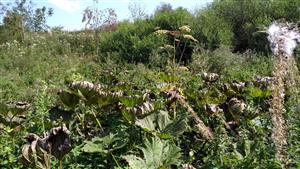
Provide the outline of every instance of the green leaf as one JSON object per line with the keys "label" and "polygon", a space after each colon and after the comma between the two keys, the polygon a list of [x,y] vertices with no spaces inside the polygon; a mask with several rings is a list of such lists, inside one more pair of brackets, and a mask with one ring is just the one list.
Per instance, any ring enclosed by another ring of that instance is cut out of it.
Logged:
{"label": "green leaf", "polygon": [[147,166],[147,165],[144,160],[140,158],[133,155],[128,155],[124,157],[129,164],[129,166],[133,169],[152,169],[147,167],[151,167],[152,166]]}
{"label": "green leaf", "polygon": [[122,114],[125,119],[131,124],[134,123],[135,119],[135,118],[134,114],[131,113],[126,110],[122,110]]}
{"label": "green leaf", "polygon": [[149,131],[155,131],[155,125],[154,121],[156,120],[156,115],[157,114],[153,113],[147,116],[142,119],[140,119],[136,120],[135,124]]}
{"label": "green leaf", "polygon": [[175,137],[183,133],[187,128],[187,124],[185,119],[181,119],[171,120],[169,117],[169,116],[168,112],[164,111],[158,111],[160,112],[150,114],[142,119],[138,119],[135,123],[137,125],[143,128],[144,130],[153,132],[157,132],[157,135],[161,137],[166,139],[171,137],[169,136],[171,136]]}
{"label": "green leaf", "polygon": [[168,112],[164,111],[159,111],[159,113],[157,115],[157,124],[159,129],[162,130],[168,125],[172,122],[169,118],[169,116]]}
{"label": "green leaf", "polygon": [[123,138],[122,140],[117,134],[114,134],[110,133],[110,134],[106,136],[101,138],[97,137],[94,138],[90,141],[85,141],[85,145],[80,149],[84,152],[93,153],[105,153],[105,154],[115,150],[118,149],[122,148],[126,143]]}
{"label": "green leaf", "polygon": [[7,105],[1,102],[0,103],[0,114],[4,114],[8,112],[8,108]]}
{"label": "green leaf", "polygon": [[80,149],[84,152],[93,153],[106,153],[105,149],[104,148],[104,144],[102,144],[102,139],[98,137],[94,138],[93,137],[92,141],[86,141],[84,146]]}
{"label": "green leaf", "polygon": [[185,119],[179,119],[175,121],[172,121],[174,122],[168,124],[165,128],[160,131],[163,133],[167,133],[173,136],[174,137],[175,137],[179,135],[183,134],[184,131],[186,131],[188,125]]}
{"label": "green leaf", "polygon": [[142,98],[134,96],[129,96],[131,97],[127,96],[124,96],[120,98],[121,103],[125,105],[127,107],[133,107],[137,105],[142,103],[143,102]]}
{"label": "green leaf", "polygon": [[128,155],[124,157],[129,164],[129,166],[133,169],[151,169],[166,168],[170,168],[171,165],[176,165],[177,167],[180,163],[180,159],[179,159],[181,155],[180,153],[181,149],[172,143],[168,141],[164,140],[159,140],[161,139],[154,137],[156,138],[152,138],[149,140],[145,140],[145,144],[144,147],[139,148],[143,153],[143,159],[139,157],[132,155]]}

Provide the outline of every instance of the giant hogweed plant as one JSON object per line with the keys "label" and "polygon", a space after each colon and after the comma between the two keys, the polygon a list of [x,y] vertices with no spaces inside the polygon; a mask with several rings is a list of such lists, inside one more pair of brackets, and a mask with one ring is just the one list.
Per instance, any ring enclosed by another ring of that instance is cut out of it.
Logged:
{"label": "giant hogweed plant", "polygon": [[[181,91],[175,88],[163,88],[162,96],[163,100],[163,104],[168,107],[162,108],[159,103],[157,103],[158,98],[155,98],[156,93],[146,93],[136,92],[142,94],[139,96],[137,95],[127,96],[127,91],[123,91],[123,94],[114,98],[117,100],[110,101],[111,105],[115,105],[117,110],[121,113],[121,117],[131,125],[137,127],[141,127],[144,131],[146,135],[150,134],[152,138],[156,137],[161,140],[177,140],[176,138],[181,137],[184,132],[189,128],[184,118],[177,117],[169,113],[173,108],[174,110],[173,103],[176,107],[181,106],[183,107],[176,110],[180,112],[185,109],[190,113],[190,115],[186,114],[185,115],[191,116],[192,121],[196,122],[195,129],[194,131],[199,133],[202,138],[211,139],[211,130],[206,127],[203,122],[199,124],[199,118],[197,114],[190,105],[186,102]],[[120,166],[119,161],[122,159],[116,159],[114,151],[120,151],[123,149],[127,149],[131,141],[123,143],[118,143],[120,139],[114,138],[118,136],[114,134],[109,137],[114,140],[107,143],[104,142],[108,136],[103,135],[103,136],[93,139],[89,142],[86,142],[82,150],[91,153],[99,153],[113,159],[113,163]],[[105,97],[110,97],[108,93],[104,96],[102,92],[106,89],[98,90],[102,87],[95,88],[95,86],[100,86],[87,82],[73,82],[70,87],[75,84],[82,84],[78,86],[79,91],[75,91],[75,96],[80,98],[79,100],[84,102],[88,105],[92,103],[101,106],[102,101],[98,98]],[[234,130],[243,124],[244,117],[248,117],[249,113],[254,111],[248,108],[247,108],[243,102],[236,99],[230,99],[233,100],[226,104],[230,108],[229,111],[232,117],[225,117],[240,122],[237,124],[230,122],[226,122],[226,120],[221,120],[221,124],[228,128],[226,130]],[[147,159],[142,160],[139,156],[132,158],[125,158],[129,163],[129,165],[147,165]],[[210,110],[206,110],[217,114],[221,114],[224,112],[215,111],[212,105],[208,105]],[[97,100],[100,102],[91,102],[86,98],[92,98]],[[251,116],[251,120],[260,114],[255,113]],[[164,109],[167,111],[157,111],[159,107]],[[212,86],[209,83],[214,83],[215,80],[210,82],[206,85]],[[232,90],[234,90],[235,84],[233,84]],[[148,102],[153,104],[152,106],[146,103]],[[142,101],[148,98],[148,101]],[[239,115],[233,115],[239,112]],[[110,130],[112,129],[106,128],[105,130]],[[207,78],[208,82],[211,78]]]}
{"label": "giant hogweed plant", "polygon": [[[220,76],[212,73],[194,74],[187,70],[169,68],[171,73],[165,72],[154,74],[149,73],[145,81],[137,86],[131,81],[122,82],[114,73],[110,75],[113,83],[93,83],[86,81],[68,81],[68,85],[64,89],[58,90],[58,99],[53,107],[38,110],[47,111],[46,117],[56,126],[65,123],[68,128],[72,141],[73,149],[63,158],[57,158],[61,161],[64,159],[64,165],[68,167],[77,166],[71,162],[75,161],[80,165],[103,168],[123,167],[128,165],[132,168],[148,168],[152,166],[156,168],[180,168],[180,166],[190,166],[205,167],[209,164],[213,166],[238,166],[254,159],[258,154],[246,147],[254,147],[260,144],[263,146],[265,134],[261,132],[264,122],[263,113],[264,109],[259,109],[260,102],[250,102],[256,98],[263,100],[268,98],[268,90],[261,86],[246,85],[242,82],[235,82],[224,85]],[[32,166],[36,165],[48,168],[53,162],[48,160],[54,156],[49,149],[50,141],[44,141],[49,137],[30,134],[35,139],[30,139],[28,145],[24,145],[23,154],[25,161]],[[264,158],[273,158],[269,153],[265,153]],[[159,161],[150,158],[162,155]],[[221,159],[209,158],[217,155]],[[252,139],[259,141],[247,143]],[[42,142],[46,142],[48,146],[43,146]],[[229,147],[233,142],[236,147]],[[264,167],[268,164],[260,162]],[[254,135],[261,136],[255,139]],[[252,133],[246,132],[253,129]],[[248,146],[240,146],[246,143]],[[50,122],[46,119],[44,123]],[[45,125],[45,129],[50,127]],[[264,150],[269,148],[264,146]],[[38,101],[42,104],[46,103]]]}
{"label": "giant hogweed plant", "polygon": [[157,28],[158,30],[155,31],[155,34],[160,35],[165,35],[168,40],[171,44],[166,44],[163,46],[159,48],[163,50],[164,50],[172,61],[173,65],[177,64],[175,63],[181,64],[181,62],[185,63],[186,64],[191,61],[192,58],[193,48],[196,42],[197,44],[199,40],[195,39],[192,35],[190,35],[191,30],[189,26],[188,25],[184,25],[179,28],[179,30],[164,30]]}

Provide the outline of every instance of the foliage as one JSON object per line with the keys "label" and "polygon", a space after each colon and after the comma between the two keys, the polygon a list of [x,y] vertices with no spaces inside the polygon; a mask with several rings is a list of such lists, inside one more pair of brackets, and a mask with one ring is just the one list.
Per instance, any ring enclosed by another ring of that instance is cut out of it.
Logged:
{"label": "foliage", "polygon": [[245,52],[248,48],[259,52],[269,53],[268,44],[266,37],[257,34],[256,32],[268,25],[273,21],[282,18],[286,18],[288,21],[295,22],[299,21],[299,15],[295,15],[295,11],[298,11],[299,1],[288,0],[286,1],[271,1],[273,0],[261,1],[257,0],[251,1],[245,1],[226,0],[222,1],[215,1],[204,10],[200,10],[194,22],[195,24],[195,37],[198,39],[202,39],[203,45],[207,48],[214,49],[218,47],[222,44],[232,46],[234,52]]}
{"label": "foliage", "polygon": [[158,27],[161,29],[176,30],[181,26],[185,24],[187,19],[192,16],[184,9],[178,9],[171,12],[158,14],[149,18],[142,20],[138,20],[133,23],[135,24],[125,21],[118,24],[116,31],[109,33],[105,32],[100,34],[100,52],[105,55],[105,54],[115,52],[123,59],[127,61],[135,63],[138,62],[145,63],[149,63],[150,58],[154,51],[155,51],[166,42],[162,37],[154,36],[155,28]]}
{"label": "foliage", "polygon": [[10,40],[14,40],[23,41],[24,39],[24,32],[27,31],[33,31],[38,32],[45,31],[49,29],[49,27],[46,23],[47,18],[52,16],[53,14],[53,9],[51,8],[42,7],[36,8],[32,2],[30,1],[24,0],[18,1],[16,0],[15,3],[2,4],[1,7],[3,4],[3,11],[0,15],[3,20],[2,24],[0,26],[0,31],[1,43],[6,42]]}
{"label": "foliage", "polygon": [[151,169],[166,168],[170,168],[172,164],[173,165],[177,165],[181,162],[179,161],[180,155],[180,148],[175,146],[176,145],[168,143],[168,141],[164,141],[157,138],[153,138],[150,140],[145,140],[145,147],[138,148],[143,152],[144,159],[142,159],[133,155],[128,155],[124,157],[128,162],[130,167],[133,169]]}

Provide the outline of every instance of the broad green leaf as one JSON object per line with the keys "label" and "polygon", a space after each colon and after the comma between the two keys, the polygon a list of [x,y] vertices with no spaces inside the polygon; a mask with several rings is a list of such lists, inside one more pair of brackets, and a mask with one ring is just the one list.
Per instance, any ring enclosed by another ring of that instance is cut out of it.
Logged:
{"label": "broad green leaf", "polygon": [[157,124],[159,129],[161,130],[165,129],[167,125],[168,125],[172,122],[169,118],[169,116],[168,112],[164,111],[159,111],[159,113],[157,115]]}
{"label": "broad green leaf", "polygon": [[121,103],[125,105],[127,107],[133,107],[143,102],[142,98],[135,96],[129,96],[131,97],[127,96],[124,96],[120,98]]}
{"label": "broad green leaf", "polygon": [[155,125],[154,121],[156,120],[156,113],[153,113],[147,116],[142,119],[140,119],[136,120],[135,124],[149,131],[154,131],[155,129]]}
{"label": "broad green leaf", "polygon": [[174,122],[168,124],[165,128],[160,131],[163,133],[167,133],[173,136],[174,137],[175,137],[181,134],[185,131],[186,131],[188,125],[186,121],[187,120],[181,119],[180,119],[173,121]]}
{"label": "broad green leaf", "polygon": [[107,153],[123,147],[123,146],[127,143],[116,135],[118,134],[114,134],[110,133],[110,134],[106,136],[101,138],[97,137],[94,138],[90,141],[86,141],[84,146],[83,146],[81,150],[85,152],[92,153]]}
{"label": "broad green leaf", "polygon": [[122,113],[123,117],[130,123],[131,123],[131,124],[135,122],[135,118],[137,117],[133,116],[135,115],[131,113],[126,110],[123,110]]}
{"label": "broad green leaf", "polygon": [[98,138],[93,138],[92,141],[86,141],[84,146],[83,146],[81,150],[85,152],[92,153],[105,153],[108,151],[105,151],[104,146],[104,144],[102,144],[102,139],[97,137]]}
{"label": "broad green leaf", "polygon": [[153,169],[166,168],[170,168],[171,165],[177,165],[177,167],[180,163],[180,159],[179,159],[181,155],[180,152],[181,149],[172,143],[168,141],[159,139],[159,138],[154,137],[156,138],[152,138],[149,140],[145,140],[145,144],[144,147],[139,148],[143,153],[143,160],[139,157],[132,155],[128,155],[124,157],[129,164],[129,166],[133,169]]}
{"label": "broad green leaf", "polygon": [[247,90],[249,91],[249,95],[254,98],[258,97],[262,97],[263,95],[263,91],[260,89],[256,87],[251,87]]}
{"label": "broad green leaf", "polygon": [[183,133],[187,128],[187,124],[185,120],[183,119],[170,120],[168,112],[164,111],[158,111],[160,112],[150,114],[142,119],[138,119],[135,123],[137,125],[148,131],[151,131],[156,132],[156,133],[159,137],[167,139],[168,138],[171,136],[175,137]]}
{"label": "broad green leaf", "polygon": [[140,158],[133,155],[128,155],[124,157],[127,162],[128,162],[130,167],[132,168],[130,169],[151,169],[152,166],[147,166],[147,165],[144,160]]}

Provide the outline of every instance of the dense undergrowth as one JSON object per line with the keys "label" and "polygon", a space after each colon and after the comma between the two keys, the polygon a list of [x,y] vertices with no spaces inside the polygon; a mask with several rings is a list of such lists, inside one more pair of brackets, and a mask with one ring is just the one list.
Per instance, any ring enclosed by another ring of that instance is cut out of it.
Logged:
{"label": "dense undergrowth", "polygon": [[[29,168],[42,167],[59,168],[61,159],[63,168],[113,168],[120,169],[131,168],[135,169],[194,168],[275,168],[296,168],[300,166],[299,140],[300,124],[298,103],[299,99],[297,90],[286,94],[285,111],[284,116],[288,130],[285,151],[287,158],[285,164],[281,164],[276,158],[275,146],[272,137],[272,125],[269,110],[271,95],[272,72],[274,59],[270,53],[265,35],[259,32],[260,26],[266,26],[274,20],[284,17],[292,21],[299,21],[299,15],[289,12],[300,4],[289,1],[265,1],[271,4],[264,6],[261,1],[244,1],[240,4],[235,1],[216,1],[210,6],[193,15],[183,9],[179,9],[155,14],[145,20],[139,20],[134,23],[126,22],[119,23],[114,31],[104,31],[100,32],[100,47],[97,48],[94,35],[91,30],[79,32],[65,32],[57,29],[51,33],[40,33],[26,32],[22,40],[13,37],[0,43],[0,168]],[[37,141],[41,138],[47,138],[43,133],[48,132],[53,135],[54,128],[63,125],[69,130],[64,146],[71,145],[71,150],[63,158],[54,156]],[[190,25],[191,31],[183,32],[182,25]],[[198,41],[192,41],[184,35],[191,35]],[[192,51],[191,55],[187,54],[186,48]],[[158,31],[166,32],[159,36]],[[31,133],[36,133],[33,139]]]}

